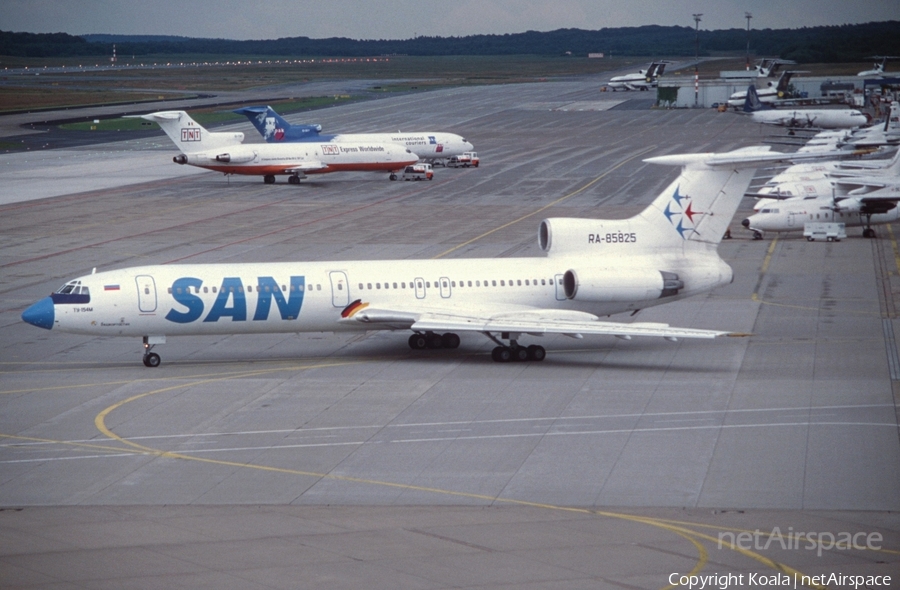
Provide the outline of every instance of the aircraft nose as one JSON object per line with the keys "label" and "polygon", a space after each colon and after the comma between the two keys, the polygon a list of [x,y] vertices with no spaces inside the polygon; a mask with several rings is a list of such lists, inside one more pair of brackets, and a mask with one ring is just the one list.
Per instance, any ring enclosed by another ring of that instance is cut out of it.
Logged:
{"label": "aircraft nose", "polygon": [[746,228],[749,228],[750,224],[750,219],[748,218],[746,218],[741,221],[741,225]]}
{"label": "aircraft nose", "polygon": [[40,300],[29,307],[21,314],[22,320],[32,325],[46,329],[52,329],[54,322],[54,304],[52,298],[48,296]]}

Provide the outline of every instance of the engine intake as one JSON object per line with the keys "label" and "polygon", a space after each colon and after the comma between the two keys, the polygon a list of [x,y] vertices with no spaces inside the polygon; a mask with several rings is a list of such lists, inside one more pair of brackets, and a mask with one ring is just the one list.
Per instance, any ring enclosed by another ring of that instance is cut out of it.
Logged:
{"label": "engine intake", "polygon": [[187,156],[184,154],[180,154],[177,156],[173,157],[173,162],[174,162],[181,165],[186,164],[188,160]]}
{"label": "engine intake", "polygon": [[563,283],[565,296],[571,300],[598,302],[629,301],[644,301],[677,295],[680,290],[684,288],[684,283],[675,273],[655,270],[603,269],[601,270],[569,270],[564,274]]}

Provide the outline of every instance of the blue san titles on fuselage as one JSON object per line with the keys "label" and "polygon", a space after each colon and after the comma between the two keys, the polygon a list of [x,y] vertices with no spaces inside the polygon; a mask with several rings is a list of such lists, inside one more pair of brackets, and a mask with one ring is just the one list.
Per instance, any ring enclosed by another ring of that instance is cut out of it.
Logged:
{"label": "blue san titles on fuselage", "polygon": [[[305,285],[305,276],[291,276],[287,300],[283,294],[282,289],[273,277],[259,277],[255,286],[257,300],[252,321],[264,321],[268,319],[273,298],[277,306],[282,320],[297,320],[303,302]],[[218,294],[203,322],[215,322],[224,317],[230,317],[232,321],[247,321],[247,300],[244,285],[239,277],[226,277],[222,281]],[[185,307],[186,311],[180,311],[173,308],[166,314],[165,319],[177,323],[188,323],[196,321],[203,315],[205,308],[204,300],[196,294],[203,285],[202,279],[191,277],[183,277],[174,281],[171,290],[172,295],[177,303]]]}

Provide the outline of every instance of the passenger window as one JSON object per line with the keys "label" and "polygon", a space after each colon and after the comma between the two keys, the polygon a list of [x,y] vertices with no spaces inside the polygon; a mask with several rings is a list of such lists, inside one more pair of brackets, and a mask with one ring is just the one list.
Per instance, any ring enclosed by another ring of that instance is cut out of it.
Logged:
{"label": "passenger window", "polygon": [[380,291],[380,287],[381,288],[380,283],[376,283],[375,285],[377,290],[378,288]]}
{"label": "passenger window", "polygon": [[342,283],[338,283],[337,286],[337,290],[343,290],[343,287]]}
{"label": "passenger window", "polygon": [[317,286],[316,286],[318,291],[321,291],[321,284],[317,284]]}
{"label": "passenger window", "polygon": [[371,290],[372,289],[372,285],[371,283],[367,283],[367,289]]}
{"label": "passenger window", "polygon": [[521,280],[517,280],[517,286],[522,286],[522,282]]}
{"label": "passenger window", "polygon": [[396,289],[398,288],[397,284],[395,281],[393,284],[393,288]]}
{"label": "passenger window", "polygon": [[146,286],[144,290],[145,294],[149,295],[150,293],[149,287],[148,289]]}
{"label": "passenger window", "polygon": [[212,293],[217,293],[217,287],[213,286],[212,289]]}
{"label": "passenger window", "polygon": [[500,286],[505,286],[505,281],[503,280],[500,281]]}
{"label": "passenger window", "polygon": [[492,282],[491,280],[492,286],[496,287],[497,283],[496,280],[492,280]]}

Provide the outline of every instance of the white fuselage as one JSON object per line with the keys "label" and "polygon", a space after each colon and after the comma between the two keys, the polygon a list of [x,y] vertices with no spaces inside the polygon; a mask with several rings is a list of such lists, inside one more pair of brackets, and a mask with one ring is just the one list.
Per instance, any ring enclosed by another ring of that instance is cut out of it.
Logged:
{"label": "white fuselage", "polygon": [[834,201],[828,196],[824,198],[795,198],[777,202],[769,202],[756,213],[741,222],[748,229],[760,232],[779,232],[802,231],[806,222],[828,222],[845,223],[847,227],[875,225],[894,222],[900,218],[900,211],[896,207],[887,213],[873,214],[870,218],[858,212],[835,210]]}
{"label": "white fuselage", "polygon": [[798,128],[812,128],[837,129],[861,127],[867,123],[867,119],[861,112],[851,109],[781,109],[752,112],[752,117],[755,122],[765,124]]}
{"label": "white fuselage", "polygon": [[308,174],[315,174],[342,171],[395,171],[416,162],[420,158],[403,147],[393,143],[361,142],[346,142],[341,144],[304,142],[300,143],[266,144],[239,144],[193,152],[184,152],[184,163],[229,174],[256,175],[270,175],[289,174],[296,170]]}
{"label": "white fuselage", "polygon": [[626,275],[644,268],[653,273],[660,268],[677,273],[685,286],[677,295],[660,299],[658,294],[642,298],[639,288],[610,289],[609,301],[581,301],[567,298],[562,287],[563,275],[568,269],[589,267],[592,256],[496,259],[410,260],[138,266],[88,275],[69,282],[89,291],[89,302],[55,302],[52,330],[108,336],[181,335],[280,332],[309,332],[408,328],[408,324],[341,322],[341,311],[358,298],[370,307],[435,313],[450,312],[476,313],[485,306],[495,314],[499,308],[513,313],[523,309],[577,310],[603,316],[673,301],[731,281],[731,270],[712,249],[708,254],[634,257],[605,261],[603,268]]}
{"label": "white fuselage", "polygon": [[336,143],[392,143],[402,146],[423,160],[432,160],[448,158],[461,155],[465,152],[473,150],[474,146],[459,135],[451,133],[437,132],[421,132],[403,133],[392,133],[338,134],[331,140]]}

